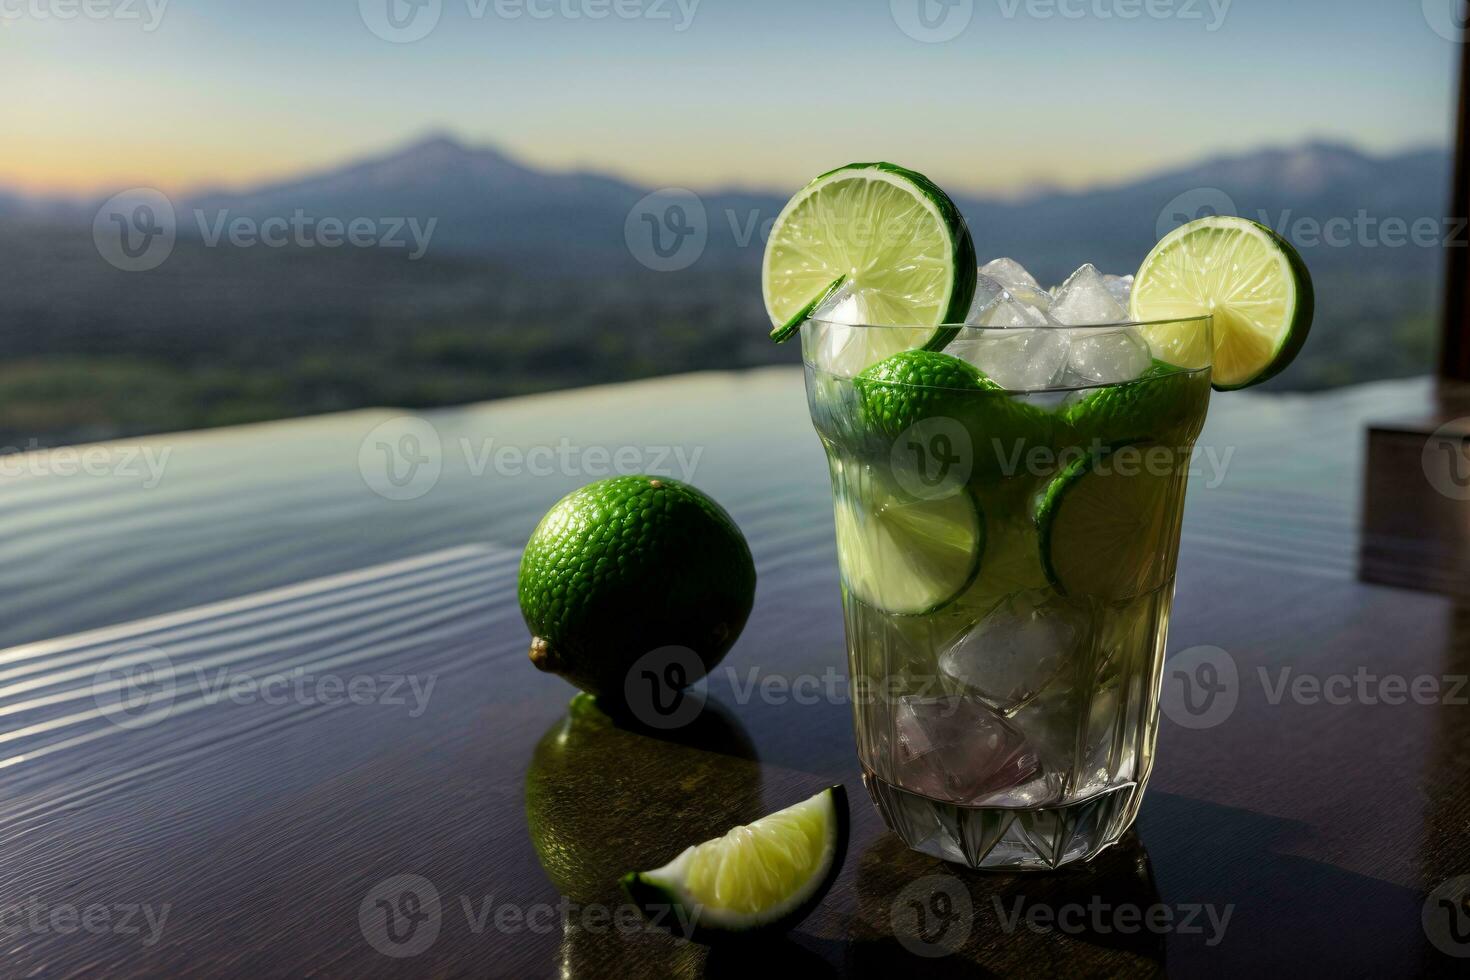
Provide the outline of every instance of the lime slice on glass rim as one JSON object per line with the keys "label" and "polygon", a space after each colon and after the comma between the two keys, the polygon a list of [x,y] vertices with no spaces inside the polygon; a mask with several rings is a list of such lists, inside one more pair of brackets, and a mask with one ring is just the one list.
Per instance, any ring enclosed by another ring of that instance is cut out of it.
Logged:
{"label": "lime slice on glass rim", "polygon": [[[1233,216],[1210,216],[1183,225],[1162,238],[1139,267],[1130,295],[1130,318],[1143,324],[1212,314],[1214,341],[1212,383],[1216,390],[1232,390],[1258,384],[1278,374],[1295,358],[1306,339],[1313,318],[1314,294],[1310,276],[1300,255],[1284,238],[1257,222]],[[1199,349],[1199,322],[1158,323],[1140,328],[1157,357],[1182,367],[1203,367],[1210,357]]]}
{"label": "lime slice on glass rim", "polygon": [[728,831],[725,835],[687,848],[661,869],[626,874],[620,881],[628,895],[652,922],[682,936],[706,943],[757,931],[772,932],[794,925],[817,905],[835,880],[845,857],[849,834],[849,815],[845,788],[836,784],[793,806]]}
{"label": "lime slice on glass rim", "polygon": [[[1144,454],[1160,449],[1160,444],[1145,440],[1105,448],[1076,459],[1051,481],[1041,495],[1035,516],[1043,568],[1052,585],[1063,595],[1090,596],[1106,600],[1126,599],[1160,587],[1168,580],[1167,549],[1160,546],[1183,499],[1174,474],[1153,471],[1143,464]],[[1116,455],[1126,450],[1138,454],[1133,461],[1123,461]]]}
{"label": "lime slice on glass rim", "polygon": [[881,481],[866,481],[866,499],[858,503],[842,492],[833,499],[839,566],[843,581],[854,596],[867,605],[892,615],[918,615],[937,611],[966,590],[978,574],[985,545],[985,526],[980,506],[968,488],[939,499],[918,499],[883,488]]}
{"label": "lime slice on glass rim", "polygon": [[954,336],[958,328],[939,329],[941,324],[958,324],[964,321],[975,289],[977,265],[972,237],[958,208],[944,192],[923,175],[889,163],[854,163],[817,177],[790,200],[775,221],[765,249],[762,278],[765,303],[777,342],[788,340],[807,317],[839,286],[839,279],[861,295],[865,321],[874,326],[913,326],[917,329],[857,331],[862,342],[844,344],[839,373],[850,376],[896,352],[921,347],[937,351]]}

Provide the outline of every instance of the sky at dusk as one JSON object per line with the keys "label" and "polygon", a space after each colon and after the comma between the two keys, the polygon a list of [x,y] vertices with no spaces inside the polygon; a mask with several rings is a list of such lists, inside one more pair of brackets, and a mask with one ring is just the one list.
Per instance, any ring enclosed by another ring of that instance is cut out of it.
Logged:
{"label": "sky at dusk", "polygon": [[1078,186],[1108,182],[1220,152],[1327,137],[1381,152],[1448,143],[1456,58],[1451,0],[636,0],[0,0],[0,185],[36,192],[86,193],[143,183],[169,190],[249,183],[382,151],[434,130],[497,146],[537,167],[598,169],[649,185],[794,187],[815,173],[853,159],[898,159],[956,190],[1010,194],[1040,184]]}

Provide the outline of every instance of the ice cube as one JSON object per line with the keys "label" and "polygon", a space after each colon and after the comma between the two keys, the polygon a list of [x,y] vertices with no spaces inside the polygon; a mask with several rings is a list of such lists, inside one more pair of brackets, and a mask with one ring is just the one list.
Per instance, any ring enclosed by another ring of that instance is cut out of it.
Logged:
{"label": "ice cube", "polygon": [[1045,312],[1050,302],[1049,295],[1037,289],[1020,296],[1010,287],[1004,286],[986,276],[978,276],[975,294],[965,320],[965,324],[992,327],[1033,326],[1048,323]]}
{"label": "ice cube", "polygon": [[1086,727],[1082,733],[1084,748],[1077,767],[1075,793],[1085,795],[1107,789],[1119,775],[1128,774],[1134,758],[1131,748],[1132,738],[1123,738],[1121,746],[1118,729],[1127,722],[1124,686],[1119,675],[1115,673],[1101,677],[1091,692]]}
{"label": "ice cube", "polygon": [[1106,331],[1091,330],[1074,332],[1071,342],[1068,371],[1081,382],[1090,383],[1115,384],[1135,380],[1147,370],[1153,361],[1148,343],[1132,327]]}
{"label": "ice cube", "polygon": [[925,697],[907,694],[898,698],[894,711],[895,752],[894,765],[896,780],[902,788],[930,797],[964,803],[977,801],[987,796],[1025,784],[1039,774],[1038,754],[1030,747],[1021,731],[975,697],[957,696]]}
{"label": "ice cube", "polygon": [[1050,306],[1051,296],[1046,290],[1042,289],[1033,277],[1022,267],[1012,259],[1003,258],[994,260],[981,267],[978,273],[982,278],[1000,284],[1013,299],[1032,307],[1044,311]]}
{"label": "ice cube", "polygon": [[975,323],[989,308],[1007,295],[1004,285],[994,279],[983,274],[978,274],[975,293],[965,320],[966,323]]}
{"label": "ice cube", "polygon": [[854,325],[863,324],[872,322],[870,315],[870,294],[859,287],[849,280],[828,297],[812,311],[811,318],[834,323]]}
{"label": "ice cube", "polygon": [[1120,276],[1105,273],[1102,278],[1108,291],[1123,309],[1127,310],[1134,275]]}
{"label": "ice cube", "polygon": [[1050,293],[1038,287],[1034,288],[1019,285],[1017,286],[1007,287],[1007,291],[1014,299],[1035,309],[1044,312],[1049,310],[1052,300]]}
{"label": "ice cube", "polygon": [[988,330],[963,330],[946,348],[946,352],[966,360],[1003,388],[1013,391],[1031,391],[1050,387],[1062,381],[1069,355],[1068,330],[1054,327],[1040,327],[1031,329]]}
{"label": "ice cube", "polygon": [[940,673],[963,688],[964,693],[978,697],[999,710],[1009,712],[1033,698],[1073,661],[1086,624],[1065,601],[1038,597],[1037,593],[1019,593],[1005,600],[960,639],[941,653],[938,660]]}
{"label": "ice cube", "polygon": [[932,328],[915,329],[879,328],[864,325],[891,321],[875,314],[875,307],[882,299],[874,292],[846,283],[830,296],[812,312],[811,319],[817,322],[803,328],[803,350],[805,358],[820,370],[841,378],[853,377],[869,366],[900,350],[921,346],[933,333]]}
{"label": "ice cube", "polygon": [[1036,279],[1015,260],[1007,257],[995,259],[980,267],[979,273],[1001,283],[1005,287],[1025,287],[1039,291],[1040,287]]}
{"label": "ice cube", "polygon": [[1071,325],[1089,325],[1125,322],[1128,314],[1109,289],[1102,276],[1094,266],[1086,264],[1073,273],[1056,291],[1048,313],[1056,322]]}
{"label": "ice cube", "polygon": [[995,328],[1032,327],[1044,326],[1049,323],[1046,314],[1040,309],[1019,301],[1012,296],[1009,291],[1005,290],[987,304],[977,310],[972,305],[972,317],[966,321],[968,325]]}

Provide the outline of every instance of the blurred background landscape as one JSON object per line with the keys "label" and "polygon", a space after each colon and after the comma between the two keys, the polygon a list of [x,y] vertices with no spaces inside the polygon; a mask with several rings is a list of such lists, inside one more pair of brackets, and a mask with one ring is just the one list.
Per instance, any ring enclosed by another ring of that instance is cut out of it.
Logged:
{"label": "blurred background landscape", "polygon": [[[958,200],[983,260],[1010,254],[1050,284],[1087,260],[1110,272],[1130,273],[1162,232],[1201,214],[1229,210],[1273,226],[1301,249],[1317,283],[1318,324],[1300,359],[1267,390],[1315,389],[1430,371],[1447,247],[1465,247],[1470,234],[1449,220],[1451,75],[1457,53],[1416,4],[1181,4],[1167,17],[1120,20],[1095,3],[1078,18],[1000,2],[938,5],[913,22],[902,2],[786,8],[767,3],[637,6],[638,18],[498,16],[483,5],[378,3],[399,18],[380,22],[372,0],[304,10],[272,0],[242,10],[211,3],[162,10],[155,23],[13,18],[0,22],[12,97],[0,111],[8,146],[0,158],[0,331],[0,444],[5,450],[382,405],[423,407],[684,371],[798,362],[798,349],[768,343],[758,275],[765,233],[786,199],[808,176],[855,159],[892,159],[931,174]],[[163,229],[170,231],[164,260],[144,270],[109,252],[104,237]],[[817,77],[787,60],[815,37],[860,71]],[[141,187],[166,201],[166,216],[112,195]],[[329,225],[371,227],[362,243],[327,245]],[[258,235],[271,218],[294,231],[267,245]],[[645,58],[615,62],[618,47],[644,44]],[[1048,71],[1030,71],[1036,51],[1049,52]],[[157,72],[116,71],[145,57]]]}

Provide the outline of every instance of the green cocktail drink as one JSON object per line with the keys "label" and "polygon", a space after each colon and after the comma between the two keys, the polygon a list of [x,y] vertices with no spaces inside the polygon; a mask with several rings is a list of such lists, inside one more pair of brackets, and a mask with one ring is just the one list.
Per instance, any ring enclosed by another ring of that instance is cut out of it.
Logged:
{"label": "green cocktail drink", "polygon": [[[1061,385],[1019,393],[978,382],[979,372],[947,354],[913,351],[849,378],[823,369],[824,354],[845,347],[854,331],[889,329],[810,320],[802,327],[810,408],[830,466],[858,750],[865,782],[889,825],[916,849],[979,867],[1048,868],[1093,855],[1120,837],[1134,817],[1151,768],[1157,731],[1158,693],[1190,454],[1211,393],[1208,366],[1179,367],[1158,363],[1137,380],[1111,385]],[[1053,328],[1070,347],[1107,334],[1135,340],[1150,328]],[[1017,332],[966,328],[953,343],[960,348],[1016,342]],[[1171,331],[1194,329],[1207,352],[1210,320],[1170,324]]]}
{"label": "green cocktail drink", "polygon": [[810,411],[829,461],[858,753],[864,781],[889,826],[915,849],[976,867],[1048,869],[1090,857],[1117,840],[1134,820],[1153,765],[1160,687],[1189,463],[1211,393],[1267,381],[1291,362],[1307,336],[1314,308],[1310,276],[1292,246],[1264,225],[1227,215],[1199,219],[1165,235],[1130,277],[1104,276],[1089,264],[1048,290],[1010,258],[977,265],[972,236],[953,200],[924,176],[888,163],[865,163],[821,174],[793,197],[772,226],[761,274],[775,341],[801,336]]}

